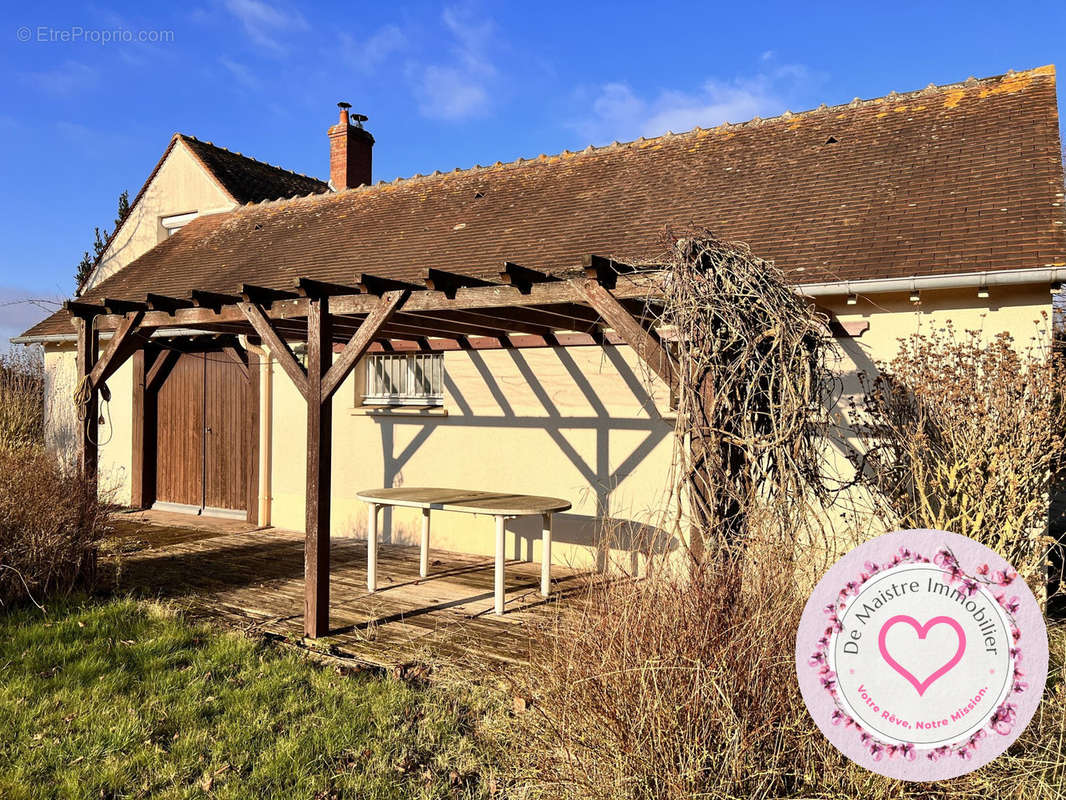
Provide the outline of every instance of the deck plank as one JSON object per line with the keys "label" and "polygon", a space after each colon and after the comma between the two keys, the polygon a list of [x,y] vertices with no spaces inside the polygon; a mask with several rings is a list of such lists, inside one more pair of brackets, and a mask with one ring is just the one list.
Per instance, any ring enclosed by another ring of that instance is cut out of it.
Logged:
{"label": "deck plank", "polygon": [[[379,544],[379,590],[372,594],[366,591],[366,542],[350,538],[334,538],[331,543],[331,595],[330,634],[316,643],[341,656],[367,664],[390,668],[430,659],[507,665],[528,659],[530,624],[545,619],[555,604],[582,602],[596,576],[561,566],[553,567],[553,598],[547,601],[539,595],[540,565],[508,559],[505,578],[506,615],[493,615],[493,560],[489,557],[435,550],[428,578],[419,578],[418,546]],[[122,567],[110,571],[118,589],[174,602],[195,617],[215,620],[231,626],[298,641],[303,633],[303,534],[281,530],[212,530],[210,526],[184,527],[167,518],[165,525],[155,525],[143,517],[116,521],[114,549],[123,555],[105,559],[103,564]]]}

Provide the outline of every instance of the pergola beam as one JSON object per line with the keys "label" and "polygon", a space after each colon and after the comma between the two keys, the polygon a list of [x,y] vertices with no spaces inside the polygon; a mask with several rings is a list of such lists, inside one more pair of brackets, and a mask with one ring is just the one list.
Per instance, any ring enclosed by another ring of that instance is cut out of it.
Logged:
{"label": "pergola beam", "polygon": [[228,306],[232,306],[242,301],[241,297],[234,295],[208,291],[196,290],[191,291],[191,298],[195,307],[200,308],[210,309],[221,314],[221,309]]}
{"label": "pergola beam", "polygon": [[529,294],[534,284],[551,282],[559,280],[546,273],[519,265],[513,262],[506,261],[499,275],[501,283],[513,286],[522,294]]}
{"label": "pergola beam", "polygon": [[293,284],[297,295],[304,297],[325,297],[349,294],[358,294],[358,289],[353,286],[321,281],[300,276]]}
{"label": "pergola beam", "polygon": [[[87,489],[95,495],[97,490],[98,440],[98,402],[96,392],[90,383],[83,408],[78,411],[81,422],[78,445],[79,468]],[[81,380],[86,381],[95,366],[99,351],[99,333],[95,328],[91,318],[77,317],[75,323],[77,334],[77,372]]]}
{"label": "pergola beam", "polygon": [[332,361],[331,321],[328,298],[313,298],[309,304],[307,323],[307,368],[304,391],[307,405],[305,535],[305,590],[304,631],[306,636],[316,638],[328,632],[330,586],[329,581],[330,550],[331,494],[332,395],[323,395],[323,382]]}
{"label": "pergola beam", "polygon": [[456,335],[478,335],[489,336],[506,335],[507,331],[506,327],[494,327],[481,324],[477,324],[454,318],[437,317],[429,318],[416,314],[398,313],[392,316],[389,327],[406,329],[413,333],[426,336],[455,334]]}
{"label": "pergola beam", "polygon": [[[245,302],[238,305],[240,311],[268,346],[279,364],[303,396],[308,397],[309,388],[308,379],[308,374],[299,363],[290,347],[278,333],[260,306],[255,303]],[[312,301],[311,308],[317,309],[316,301]]]}
{"label": "pergola beam", "polygon": [[[404,312],[438,312],[546,306],[588,303],[580,291],[566,280],[530,285],[528,294],[523,294],[515,286],[502,286],[464,288],[457,290],[455,299],[448,299],[442,293],[423,290],[413,291],[404,304]],[[161,311],[147,311],[141,325],[142,330],[166,327],[196,327],[232,323],[244,323],[246,318],[240,307],[241,298],[209,292],[195,291],[192,298],[200,307],[175,310],[173,314]],[[659,293],[656,274],[642,272],[629,275],[620,275],[612,294],[617,299],[643,299]],[[375,297],[365,294],[331,296],[330,301],[331,313],[337,315],[368,315],[377,301]],[[307,319],[310,297],[275,301],[263,315],[272,320]],[[81,303],[68,303],[68,309],[77,316],[100,313],[104,307]],[[121,315],[104,315],[97,318],[97,329],[114,330],[122,321]],[[406,286],[388,288],[411,288]]]}
{"label": "pergola beam", "polygon": [[63,308],[76,318],[91,318],[95,316],[104,316],[108,314],[107,310],[103,305],[88,303],[81,301],[66,300],[63,304]]}
{"label": "pergola beam", "polygon": [[366,318],[342,350],[339,357],[332,364],[323,378],[321,390],[323,402],[331,397],[359,360],[365,353],[378,335],[382,327],[402,304],[406,294],[402,289],[384,293],[380,299],[378,305]]}
{"label": "pergola beam", "polygon": [[571,279],[570,284],[584,295],[588,302],[601,316],[605,321],[672,390],[675,388],[675,378],[672,360],[654,331],[645,329],[618,300],[614,295],[597,280],[587,279]]}
{"label": "pergola beam", "polygon": [[526,349],[551,347],[614,346],[625,344],[624,340],[616,333],[612,331],[594,334],[582,333],[558,333],[548,336],[518,334],[502,340],[489,337],[467,337],[463,339],[437,338],[420,342],[399,339],[379,340],[368,349],[367,353],[410,352],[448,352],[464,350]]}
{"label": "pergola beam", "polygon": [[144,340],[136,331],[145,311],[136,311],[127,315],[115,334],[111,339],[105,352],[94,364],[88,376],[89,389],[93,391],[107,380],[136,350],[143,346]]}
{"label": "pergola beam", "polygon": [[582,268],[586,277],[594,280],[607,289],[614,289],[619,275],[632,273],[638,270],[638,267],[595,254],[586,254],[582,259]]}
{"label": "pergola beam", "polygon": [[279,300],[292,299],[300,296],[295,292],[277,289],[251,284],[241,284],[238,292],[240,296],[245,302],[268,306]]}
{"label": "pergola beam", "polygon": [[168,313],[172,313],[178,309],[194,307],[194,302],[190,300],[152,293],[146,293],[146,302],[149,310],[156,311],[164,311]]}
{"label": "pergola beam", "polygon": [[434,268],[427,268],[422,271],[422,281],[428,289],[442,292],[450,299],[454,298],[459,288],[481,287],[498,285],[498,282],[490,281],[472,276],[449,272]]}
{"label": "pergola beam", "polygon": [[446,315],[423,312],[414,315],[433,322],[450,321],[463,322],[500,331],[511,333],[527,333],[537,335],[543,335],[562,327],[557,319],[523,309],[511,309],[505,312],[461,311],[446,312]]}
{"label": "pergola beam", "polygon": [[407,290],[414,291],[422,288],[416,284],[396,279],[378,276],[368,273],[361,273],[356,278],[356,285],[362,293],[370,295],[380,296],[389,291],[396,290]]}
{"label": "pergola beam", "polygon": [[137,311],[148,311],[147,303],[106,297],[103,302],[104,306],[109,313],[118,314],[126,314]]}

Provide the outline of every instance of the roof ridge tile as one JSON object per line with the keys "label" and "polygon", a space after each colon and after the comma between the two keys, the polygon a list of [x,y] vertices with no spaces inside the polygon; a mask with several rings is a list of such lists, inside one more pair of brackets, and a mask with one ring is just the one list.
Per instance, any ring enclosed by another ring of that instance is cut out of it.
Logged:
{"label": "roof ridge tile", "polygon": [[[853,109],[886,102],[898,103],[936,91],[949,93],[954,90],[1017,79],[1021,76],[1042,76],[1055,74],[1052,65],[976,79],[972,76],[961,82],[942,84],[931,83],[922,89],[904,92],[892,91],[887,94],[865,100],[857,96],[849,102],[833,105],[821,104],[815,108],[796,112],[788,110],[779,115],[765,118],[756,116],[746,121],[722,123],[714,129],[728,130],[762,126],[780,120],[787,120],[795,124],[796,120],[818,114],[838,112],[843,109]],[[350,188],[345,191],[310,195],[310,197],[335,197],[354,191],[373,191],[384,185],[400,186],[421,181],[427,181],[455,175],[472,173],[480,167],[476,165],[465,169],[458,167],[444,173],[439,169],[427,174],[417,173],[408,177],[398,176],[390,181],[380,180],[373,184]],[[679,132],[670,131],[655,137],[640,137],[628,142],[613,141],[609,144],[600,146],[590,144],[578,151],[564,151],[557,156],[568,154],[574,156],[587,155],[630,147],[646,146],[651,142],[664,141],[698,134],[708,130],[697,126],[687,131]],[[491,168],[525,167],[552,159],[552,155],[541,154],[532,158],[520,156],[508,162],[496,161]],[[281,202],[304,201],[307,197],[276,198]]]}

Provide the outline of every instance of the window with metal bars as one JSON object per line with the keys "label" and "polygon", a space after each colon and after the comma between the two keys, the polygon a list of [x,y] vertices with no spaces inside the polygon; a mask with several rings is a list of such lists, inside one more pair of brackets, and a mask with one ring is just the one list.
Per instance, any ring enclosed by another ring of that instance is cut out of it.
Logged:
{"label": "window with metal bars", "polygon": [[444,366],[442,353],[395,354],[373,355],[366,358],[367,372],[363,405],[442,406],[444,401],[443,384]]}

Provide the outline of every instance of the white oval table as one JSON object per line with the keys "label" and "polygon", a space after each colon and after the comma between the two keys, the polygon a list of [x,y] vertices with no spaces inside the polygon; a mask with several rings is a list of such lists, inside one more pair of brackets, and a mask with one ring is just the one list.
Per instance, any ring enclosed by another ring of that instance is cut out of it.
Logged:
{"label": "white oval table", "polygon": [[572,503],[559,498],[499,493],[471,490],[418,487],[363,489],[356,496],[370,505],[367,535],[368,560],[367,585],[369,592],[377,590],[377,531],[378,511],[384,506],[395,506],[421,508],[423,517],[420,556],[420,577],[427,577],[429,560],[430,512],[434,510],[490,515],[495,518],[496,528],[495,557],[495,614],[504,614],[504,578],[505,520],[519,517],[540,515],[543,519],[542,540],[541,593],[546,598],[550,593],[552,514],[570,509]]}

